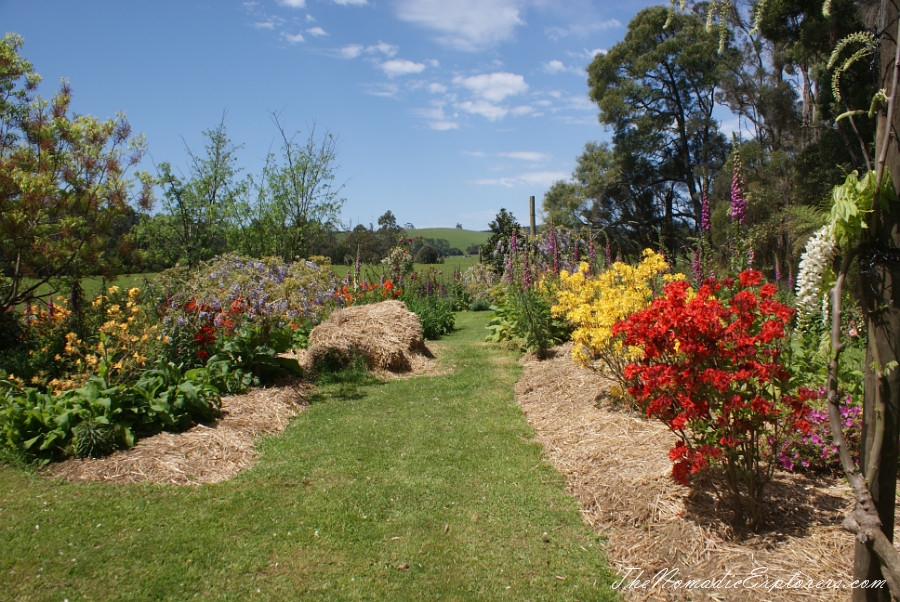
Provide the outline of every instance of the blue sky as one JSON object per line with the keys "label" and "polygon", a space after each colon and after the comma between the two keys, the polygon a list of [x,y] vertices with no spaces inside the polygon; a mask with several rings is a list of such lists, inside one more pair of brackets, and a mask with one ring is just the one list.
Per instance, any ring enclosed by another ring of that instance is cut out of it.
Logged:
{"label": "blue sky", "polygon": [[215,128],[225,111],[229,138],[241,147],[238,161],[247,173],[258,174],[267,153],[280,145],[272,113],[289,132],[299,131],[302,142],[314,125],[318,133],[331,132],[338,140],[337,184],[344,184],[344,224],[373,223],[388,209],[404,224],[484,230],[502,206],[527,223],[527,197],[535,195],[538,205],[552,182],[569,177],[586,142],[608,137],[597,121],[597,108],[588,100],[585,68],[594,54],[622,40],[629,21],[641,8],[660,3],[647,0],[195,0],[124,1],[120,0],[0,0],[2,32],[16,31],[26,39],[22,52],[44,79],[40,93],[49,98],[64,77],[72,84],[74,112],[108,117],[124,111],[135,130],[146,135],[149,151],[146,168],[165,160],[186,172],[185,143],[196,153],[203,151],[203,131]]}

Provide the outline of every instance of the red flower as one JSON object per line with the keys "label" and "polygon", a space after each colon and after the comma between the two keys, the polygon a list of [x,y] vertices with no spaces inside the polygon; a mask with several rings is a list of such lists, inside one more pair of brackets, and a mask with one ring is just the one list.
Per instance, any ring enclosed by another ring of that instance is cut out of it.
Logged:
{"label": "red flower", "polygon": [[790,374],[779,362],[781,342],[786,335],[786,325],[795,312],[774,299],[777,289],[774,285],[762,284],[762,273],[747,269],[739,275],[740,289],[734,289],[735,279],[707,279],[689,301],[689,284],[683,280],[665,286],[663,296],[654,300],[649,307],[630,316],[613,327],[613,334],[625,344],[643,350],[640,358],[624,367],[624,376],[630,382],[629,391],[647,415],[664,421],[680,438],[668,455],[673,463],[673,479],[686,484],[689,475],[707,469],[714,461],[734,466],[743,474],[753,474],[758,464],[777,454],[763,447],[778,439],[772,434],[790,428],[803,429],[811,391],[799,391],[797,398],[773,396],[773,389],[785,390]]}
{"label": "red flower", "polygon": [[762,277],[762,273],[756,270],[749,269],[739,273],[740,284],[741,288],[746,288],[757,285],[761,282]]}

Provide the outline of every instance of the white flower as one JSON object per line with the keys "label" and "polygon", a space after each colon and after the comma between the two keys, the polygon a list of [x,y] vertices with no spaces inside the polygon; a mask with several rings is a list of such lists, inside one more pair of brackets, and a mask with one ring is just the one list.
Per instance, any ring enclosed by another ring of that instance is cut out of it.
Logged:
{"label": "white flower", "polygon": [[830,225],[826,225],[812,235],[807,242],[805,250],[800,262],[796,289],[798,314],[801,322],[820,312],[827,315],[827,292],[823,290],[826,272],[831,269],[837,250],[833,229]]}

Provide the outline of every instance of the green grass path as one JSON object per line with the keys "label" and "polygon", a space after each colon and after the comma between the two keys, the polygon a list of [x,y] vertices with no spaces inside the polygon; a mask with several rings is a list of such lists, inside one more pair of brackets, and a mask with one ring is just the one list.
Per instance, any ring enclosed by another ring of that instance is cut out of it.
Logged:
{"label": "green grass path", "polygon": [[440,361],[450,368],[447,374],[329,389],[281,435],[262,440],[260,464],[227,483],[195,487],[144,485],[68,484],[0,464],[0,600],[365,600],[617,600],[599,539],[581,521],[576,502],[565,493],[563,477],[541,458],[541,449],[514,400],[512,388],[521,371],[512,354],[482,342],[486,314],[458,314],[458,331],[440,342]]}

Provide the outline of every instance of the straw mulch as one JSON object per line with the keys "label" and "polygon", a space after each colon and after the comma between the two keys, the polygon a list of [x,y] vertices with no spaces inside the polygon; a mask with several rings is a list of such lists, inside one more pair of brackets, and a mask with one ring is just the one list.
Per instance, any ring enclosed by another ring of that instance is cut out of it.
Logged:
{"label": "straw mulch", "polygon": [[253,441],[257,436],[281,432],[292,417],[305,408],[304,392],[310,387],[298,380],[274,387],[255,389],[246,394],[222,397],[222,418],[211,425],[197,425],[182,433],[162,433],[142,439],[132,448],[120,450],[105,458],[93,459],[71,459],[49,466],[50,474],[72,481],[97,481],[121,483],[147,482],[182,485],[196,485],[227,480],[255,463],[257,454]]}
{"label": "straw mulch", "polygon": [[345,364],[350,364],[356,354],[364,357],[370,369],[377,371],[406,372],[422,365],[422,358],[428,358],[432,355],[424,343],[422,327],[417,316],[400,301],[391,300],[378,303],[347,307],[332,313],[327,320],[313,329],[309,337],[308,360],[313,367],[329,360],[336,360]]}
{"label": "straw mulch", "polygon": [[[570,357],[571,344],[555,349],[552,358],[542,361],[526,356],[523,376],[516,386],[516,397],[544,448],[548,458],[567,478],[568,488],[580,503],[584,520],[607,539],[609,562],[623,576],[632,567],[631,578],[652,579],[662,571],[678,570],[671,579],[707,579],[731,576],[735,582],[755,570],[767,572],[770,582],[777,578],[788,579],[800,570],[804,578],[852,581],[853,537],[839,526],[852,504],[849,489],[839,478],[779,473],[771,488],[770,527],[762,533],[740,536],[729,524],[726,511],[718,507],[712,494],[679,486],[672,481],[668,452],[675,438],[662,423],[645,419],[630,409],[614,406],[605,395],[612,383],[596,373],[575,365]],[[849,600],[849,589],[764,589],[745,587],[686,591],[651,583],[645,588],[626,590],[627,600]]]}

